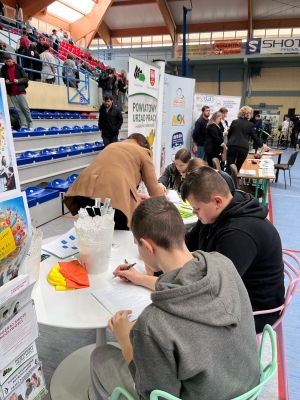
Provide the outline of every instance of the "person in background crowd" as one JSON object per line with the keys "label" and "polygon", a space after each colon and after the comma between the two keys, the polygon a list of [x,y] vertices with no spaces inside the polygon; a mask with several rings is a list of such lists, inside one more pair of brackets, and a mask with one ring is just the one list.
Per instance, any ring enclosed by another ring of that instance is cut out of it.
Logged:
{"label": "person in background crowd", "polygon": [[238,172],[241,167],[247,156],[249,149],[249,135],[251,137],[258,148],[263,146],[265,151],[268,147],[257,136],[254,126],[254,124],[249,121],[252,115],[253,111],[251,107],[247,106],[243,106],[239,111],[238,118],[231,123],[228,134],[228,148],[227,155],[226,172],[230,174],[230,164],[236,164]]}
{"label": "person in background crowd", "polygon": [[0,19],[1,21],[1,16],[4,16],[4,5],[1,1],[0,4]]}
{"label": "person in background crowd", "polygon": [[113,99],[111,95],[107,94],[104,97],[104,101],[102,105],[99,110],[99,120],[98,125],[101,132],[102,137],[104,145],[107,146],[111,143],[119,141],[118,140],[119,131],[123,123],[123,117],[118,107],[113,104]]}
{"label": "person in background crowd", "polygon": [[170,164],[166,167],[164,172],[158,180],[158,182],[162,183],[167,189],[173,189],[179,192],[183,181],[185,180],[186,169],[191,158],[191,154],[190,150],[186,149],[180,149],[175,155],[174,162]]}
{"label": "person in background crowd", "polygon": [[270,117],[267,117],[265,122],[262,125],[262,132],[261,136],[263,143],[267,144],[268,137],[267,132],[270,135],[272,135],[272,128],[273,130],[272,123],[270,121]]}
{"label": "person in background crowd", "polygon": [[216,158],[220,160],[221,147],[228,149],[223,141],[223,135],[219,125],[221,122],[222,116],[222,112],[216,111],[212,116],[207,125],[206,130],[206,138],[204,146],[207,162],[210,167],[213,167],[212,158]]}
{"label": "person in background crowd", "polygon": [[99,78],[100,83],[99,84],[101,88],[102,86],[103,97],[107,94],[111,95],[112,97],[113,93],[113,89],[115,88],[116,84],[116,77],[114,74],[113,69],[111,66],[107,66],[106,70],[104,70],[102,74],[100,80]]}
{"label": "person in background crowd", "polygon": [[58,30],[56,34],[58,42],[61,43],[59,42],[63,41],[64,36],[63,31],[62,27],[61,29],[60,27],[59,32]]}
{"label": "person in background crowd", "polygon": [[18,112],[21,122],[22,127],[33,128],[33,122],[31,117],[30,110],[27,103],[26,94],[26,89],[28,85],[28,77],[26,73],[23,68],[14,62],[10,54],[6,53],[3,55],[5,65],[1,69],[1,75],[5,80],[7,93]]}
{"label": "person in background crowd", "polygon": [[[261,118],[259,114],[256,114],[255,116],[254,123],[254,127],[258,138],[261,138],[262,134],[262,127],[263,123]],[[256,151],[258,147],[256,143],[254,143],[253,147]]]}
{"label": "person in background crowd", "polygon": [[75,44],[72,37],[70,37],[69,42],[69,44],[74,45]]}
{"label": "person in background crowd", "polygon": [[19,3],[16,3],[14,15],[14,18],[17,22],[17,28],[19,29],[21,28],[21,24],[23,21],[23,12],[21,7],[20,7]]}
{"label": "person in background crowd", "polygon": [[33,32],[34,27],[32,25],[32,16],[30,15],[29,14],[28,19],[25,24],[27,31],[30,34],[34,33]]}
{"label": "person in background crowd", "polygon": [[114,80],[114,85],[112,89],[112,91],[113,101],[114,105],[118,105],[118,91],[119,93],[118,86],[118,76],[117,72],[115,68],[113,68]]}
{"label": "person in background crowd", "polygon": [[68,86],[73,87],[73,85],[76,87],[78,87],[78,82],[73,78],[76,78],[76,65],[74,61],[74,56],[70,53],[68,53],[67,58],[64,62],[63,65],[63,74],[64,76],[68,76],[69,80],[65,78],[64,80],[67,87]]}
{"label": "person in background crowd", "polygon": [[99,153],[97,157],[79,176],[69,189],[65,196],[64,201],[67,207],[73,215],[77,215],[79,208],[84,208],[88,205],[94,206],[95,202],[95,198],[101,198],[103,202],[106,197],[111,199],[110,206],[115,209],[115,229],[128,230],[133,212],[143,198],[143,194],[137,192],[138,185],[143,180],[148,190],[150,196],[161,196],[166,193],[163,185],[158,183],[153,163],[151,159],[150,146],[146,138],[141,134],[131,134],[125,141],[117,143],[112,143]]}
{"label": "person in background crowd", "polygon": [[[2,42],[0,42],[0,50],[6,51],[6,43]],[[3,58],[3,54],[5,53],[1,52],[0,53],[0,63],[4,63]]]}
{"label": "person in background crowd", "polygon": [[121,71],[121,75],[122,75],[120,79],[118,79],[118,105],[121,112],[124,112],[124,109],[126,97],[126,92],[128,88],[127,81],[127,75],[125,70],[123,68]]}
{"label": "person in background crowd", "polygon": [[35,70],[32,74],[32,80],[35,81],[40,82],[41,80],[41,72],[39,71],[42,71],[43,63],[37,60],[40,60],[40,56],[38,52],[37,53],[37,48],[35,44],[31,43],[29,47],[30,54],[32,58],[31,65],[31,69]]}
{"label": "person in background crowd", "polygon": [[197,145],[198,150],[197,157],[203,159],[207,162],[206,155],[204,150],[204,146],[206,138],[206,129],[210,114],[210,107],[204,105],[201,109],[202,113],[198,120],[196,121],[195,126],[192,137],[194,141]]}
{"label": "person in background crowd", "polygon": [[[42,80],[46,82],[48,84],[54,84],[55,82],[55,76],[51,75],[56,73],[55,67],[56,66],[52,65],[56,63],[55,59],[51,53],[49,51],[50,47],[46,42],[43,46],[44,48],[44,52],[40,54],[40,58],[43,62],[42,69],[43,74],[42,75]],[[46,74],[49,73],[51,73],[50,74]],[[53,64],[48,64],[51,63]]]}
{"label": "person in background crowd", "polygon": [[44,37],[40,36],[38,40],[37,47],[37,52],[40,54],[44,52],[44,47],[43,47],[45,43]]}
{"label": "person in background crowd", "polygon": [[224,107],[223,107],[218,111],[222,113],[222,118],[220,123],[219,126],[223,135],[223,141],[226,145],[228,141],[228,133],[229,125],[226,119],[227,117],[228,111],[229,110]]}
{"label": "person in background crowd", "polygon": [[63,32],[63,36],[62,40],[67,43],[69,43],[69,37],[67,32],[65,31]]}
{"label": "person in background crowd", "polygon": [[285,115],[284,120],[282,124],[282,133],[287,133],[289,132],[290,124],[290,117],[287,115]]}
{"label": "person in background crowd", "polygon": [[52,39],[53,45],[53,50],[57,52],[58,50],[58,45],[59,41],[58,40],[57,33],[56,29],[53,29],[52,31],[52,35],[50,37],[51,41]]}

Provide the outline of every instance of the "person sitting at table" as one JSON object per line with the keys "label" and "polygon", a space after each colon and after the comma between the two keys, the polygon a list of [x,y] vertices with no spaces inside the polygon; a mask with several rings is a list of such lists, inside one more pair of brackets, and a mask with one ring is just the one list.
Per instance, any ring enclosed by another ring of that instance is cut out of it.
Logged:
{"label": "person sitting at table", "polygon": [[115,229],[124,230],[128,230],[133,212],[145,195],[137,192],[138,185],[143,179],[150,196],[160,196],[166,194],[166,189],[163,184],[157,182],[154,166],[151,159],[150,146],[147,140],[142,134],[134,133],[122,142],[112,143],[99,153],[95,160],[80,174],[71,186],[65,196],[64,203],[73,215],[77,214],[80,208],[84,208],[87,206],[94,206],[95,202],[95,198],[101,198],[103,203],[106,198],[111,198],[110,205],[115,209]]}
{"label": "person sitting at table", "polygon": [[[191,254],[184,243],[185,226],[176,206],[163,197],[155,197],[144,201],[136,209],[131,220],[131,229],[141,258],[154,271],[161,269],[165,272],[156,283],[155,291],[151,295],[152,303],[144,309],[135,322],[127,320],[132,311],[126,310],[117,312],[108,322],[108,326],[122,349],[109,345],[98,347],[91,354],[90,366],[92,385],[89,389],[89,399],[108,399],[115,387],[124,387],[137,399],[149,399],[152,390],[159,389],[184,400],[209,399],[227,400],[239,396],[257,385],[260,379],[258,352],[251,307],[246,290],[232,262],[220,254],[197,251]],[[122,264],[119,268],[120,274],[127,264]]]}
{"label": "person sitting at table", "polygon": [[183,181],[184,181],[186,169],[189,161],[191,158],[191,154],[190,150],[186,149],[180,149],[175,155],[174,162],[170,164],[166,167],[164,172],[158,180],[158,182],[162,183],[167,189],[172,189],[176,190],[180,193],[180,188]]}
{"label": "person sitting at table", "polygon": [[[181,190],[182,199],[187,200],[193,208],[193,212],[199,219],[192,229],[185,234],[185,243],[190,251],[200,250],[210,252],[218,252],[226,256],[233,262],[243,281],[248,292],[253,311],[259,311],[277,308],[284,303],[285,290],[284,285],[284,267],[282,259],[282,247],[280,237],[274,225],[267,218],[269,209],[250,194],[240,191],[231,192],[227,184],[212,168],[204,166],[193,170],[187,176]],[[149,275],[141,274],[133,268],[127,271],[116,270],[115,274],[135,284],[153,289],[157,278]],[[266,324],[274,325],[279,316],[279,312],[254,316],[256,332],[261,333]]]}
{"label": "person sitting at table", "polygon": [[227,146],[228,148],[227,152],[226,171],[231,175],[230,166],[231,164],[235,164],[238,171],[239,171],[247,156],[249,149],[249,135],[252,138],[257,147],[257,148],[262,147],[267,151],[268,146],[262,142],[262,140],[257,136],[254,125],[253,123],[248,120],[251,118],[253,112],[252,108],[248,106],[243,106],[239,111],[238,115],[238,119],[232,121],[228,133],[228,142]]}
{"label": "person sitting at table", "polygon": [[212,159],[215,158],[220,159],[221,148],[228,149],[223,141],[223,134],[219,126],[222,118],[222,113],[217,110],[212,116],[207,125],[206,132],[206,140],[204,146],[204,150],[206,154],[207,161],[209,166],[213,167]]}

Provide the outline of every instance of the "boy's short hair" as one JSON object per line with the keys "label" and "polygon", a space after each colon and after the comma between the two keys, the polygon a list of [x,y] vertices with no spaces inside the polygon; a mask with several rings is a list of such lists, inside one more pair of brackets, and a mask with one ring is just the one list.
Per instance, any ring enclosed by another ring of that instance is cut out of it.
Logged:
{"label": "boy's short hair", "polygon": [[107,93],[104,97],[104,101],[110,100],[113,101],[113,99],[112,95],[108,94]]}
{"label": "boy's short hair", "polygon": [[140,243],[140,239],[150,239],[158,246],[168,251],[175,249],[182,249],[184,243],[185,231],[185,227],[182,218],[174,204],[170,202],[163,196],[158,196],[143,201],[136,209],[133,214],[131,222],[131,229],[136,240]]}
{"label": "boy's short hair", "polygon": [[3,59],[4,61],[8,61],[8,60],[12,59],[12,58],[11,54],[7,53],[4,53],[3,55]]}
{"label": "boy's short hair", "polygon": [[43,46],[44,50],[49,50],[50,48],[49,44],[48,43],[44,43]]}
{"label": "boy's short hair", "polygon": [[230,196],[230,191],[228,186],[226,182],[213,168],[206,166],[202,166],[194,169],[187,175],[185,180],[182,185],[181,190],[181,198],[185,201],[189,195],[193,195],[196,201],[207,203],[210,203],[212,195],[217,194],[226,197]]}

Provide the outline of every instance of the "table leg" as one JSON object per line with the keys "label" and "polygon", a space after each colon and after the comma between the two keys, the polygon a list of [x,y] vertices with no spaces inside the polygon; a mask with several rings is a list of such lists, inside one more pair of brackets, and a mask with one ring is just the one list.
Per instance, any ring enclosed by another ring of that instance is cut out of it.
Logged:
{"label": "table leg", "polygon": [[264,182],[264,189],[263,187],[264,193],[263,204],[266,204],[267,201],[268,191],[269,180],[267,179],[265,179]]}
{"label": "table leg", "polygon": [[255,194],[255,198],[258,198],[258,193],[259,179],[256,179],[256,183]]}
{"label": "table leg", "polygon": [[[279,181],[278,180],[279,173],[279,169],[277,169],[276,172],[276,177],[275,182]],[[277,164],[280,164],[281,160],[281,153],[280,155],[279,153],[278,158]]]}

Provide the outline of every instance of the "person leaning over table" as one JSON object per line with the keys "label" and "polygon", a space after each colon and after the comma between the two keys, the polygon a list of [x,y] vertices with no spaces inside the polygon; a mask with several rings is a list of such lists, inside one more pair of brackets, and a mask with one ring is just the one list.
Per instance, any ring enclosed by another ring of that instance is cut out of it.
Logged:
{"label": "person leaning over table", "polygon": [[[211,168],[203,166],[195,169],[188,174],[181,190],[182,200],[188,200],[193,209],[193,213],[198,217],[198,221],[191,230],[185,234],[185,243],[190,251],[201,250],[207,252],[218,252],[229,258],[233,263],[241,277],[248,292],[253,311],[259,311],[273,309],[281,306],[284,302],[285,293],[284,280],[284,267],[282,259],[282,247],[280,237],[275,227],[267,218],[268,208],[251,195],[241,191],[235,191],[231,193],[228,186],[218,173]],[[149,275],[140,274],[133,268],[127,271],[123,271],[118,267],[113,273],[118,276],[135,284],[147,287],[153,290],[157,278]],[[256,332],[261,333],[266,324],[273,325],[279,317],[280,312],[254,316]]]}
{"label": "person leaning over table", "polygon": [[170,164],[166,167],[164,172],[158,180],[158,182],[162,183],[167,189],[172,189],[176,190],[180,192],[181,185],[185,178],[186,169],[189,162],[191,158],[191,154],[190,150],[186,149],[180,149],[175,155],[174,162]]}
{"label": "person leaning over table", "polygon": [[[129,310],[118,311],[108,322],[108,326],[120,345],[120,349],[110,345],[97,347],[91,354],[90,367],[92,385],[89,389],[88,393],[90,400],[103,400],[108,398],[115,387],[123,387],[133,395],[134,399],[145,400],[150,398],[150,393],[157,388],[184,400],[226,400],[234,398],[255,387],[259,381],[259,359],[252,312],[248,296],[241,279],[231,261],[220,254],[197,251],[191,254],[184,243],[185,227],[177,208],[164,197],[156,197],[146,200],[138,206],[133,215],[131,229],[141,258],[154,272],[161,269],[165,272],[156,282],[155,290],[151,295],[151,304],[144,309],[136,321],[130,322],[127,317],[133,312]],[[126,268],[127,264],[122,264],[120,268]]]}
{"label": "person leaning over table", "polygon": [[248,120],[251,118],[253,112],[252,108],[248,106],[243,106],[239,111],[238,115],[238,119],[232,121],[228,133],[228,142],[227,146],[228,148],[227,153],[226,172],[230,173],[230,164],[236,164],[238,172],[239,171],[248,154],[249,150],[249,137],[250,135],[257,147],[263,147],[265,151],[269,147],[261,141],[258,137],[256,133],[255,128],[253,123]]}
{"label": "person leaning over table", "polygon": [[66,194],[64,201],[67,207],[73,215],[77,214],[80,208],[84,208],[87,206],[93,206],[95,202],[95,198],[101,198],[103,204],[106,197],[111,199],[110,206],[115,209],[115,229],[128,230],[133,212],[145,195],[137,192],[138,185],[143,180],[151,197],[164,195],[167,191],[163,184],[158,183],[153,163],[151,159],[150,146],[147,140],[142,134],[134,133],[122,142],[112,143],[99,153],[97,157],[79,176],[71,186]]}

